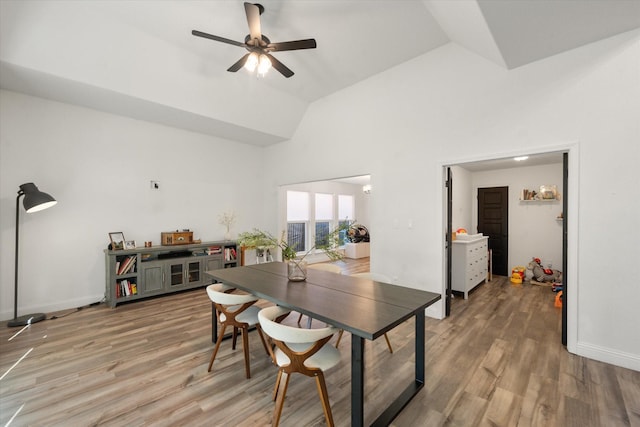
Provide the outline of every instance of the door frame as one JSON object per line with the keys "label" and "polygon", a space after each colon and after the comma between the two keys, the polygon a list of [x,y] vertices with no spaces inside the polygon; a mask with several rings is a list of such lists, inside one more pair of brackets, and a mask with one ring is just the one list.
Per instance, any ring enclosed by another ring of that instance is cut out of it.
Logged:
{"label": "door frame", "polygon": [[563,256],[566,257],[567,286],[571,291],[567,293],[566,300],[566,346],[568,351],[575,354],[577,350],[578,324],[578,299],[579,283],[578,268],[579,190],[579,168],[580,164],[579,141],[575,141],[553,146],[535,147],[528,150],[523,150],[507,152],[498,152],[487,155],[480,155],[473,157],[447,159],[439,162],[437,181],[441,192],[441,235],[443,236],[441,249],[442,295],[441,311],[440,318],[446,317],[444,301],[446,301],[448,276],[447,265],[448,261],[446,240],[447,224],[447,168],[453,166],[471,162],[485,161],[527,155],[545,154],[555,152],[565,152],[569,155],[567,163],[568,169],[567,186],[569,191],[561,196],[566,200],[568,212],[564,216],[566,231],[566,250]]}

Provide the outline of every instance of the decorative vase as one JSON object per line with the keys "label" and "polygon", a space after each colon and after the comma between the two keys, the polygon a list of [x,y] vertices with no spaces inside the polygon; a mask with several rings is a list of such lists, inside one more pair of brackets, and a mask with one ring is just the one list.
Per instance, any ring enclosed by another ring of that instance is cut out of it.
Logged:
{"label": "decorative vase", "polygon": [[227,241],[231,240],[231,234],[229,230],[227,230],[224,236],[225,241]]}
{"label": "decorative vase", "polygon": [[289,260],[287,263],[288,279],[291,281],[302,281],[306,280],[307,272],[307,262],[304,260]]}

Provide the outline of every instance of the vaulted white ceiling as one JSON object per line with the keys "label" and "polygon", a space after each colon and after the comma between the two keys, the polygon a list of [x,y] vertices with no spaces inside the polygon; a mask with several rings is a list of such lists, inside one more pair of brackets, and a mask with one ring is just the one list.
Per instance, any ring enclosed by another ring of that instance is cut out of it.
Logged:
{"label": "vaulted white ceiling", "polygon": [[273,70],[262,79],[244,72],[230,73],[225,70],[245,53],[245,49],[190,35],[193,29],[243,42],[248,30],[242,1],[133,0],[117,1],[1,0],[0,5],[0,84],[2,88],[204,133],[251,144],[264,146],[291,138],[310,103],[444,45],[452,41],[508,70],[620,33],[640,27],[640,0],[379,0],[373,1],[263,0],[262,32],[274,42],[316,38],[318,49],[273,53],[296,74],[288,80]]}

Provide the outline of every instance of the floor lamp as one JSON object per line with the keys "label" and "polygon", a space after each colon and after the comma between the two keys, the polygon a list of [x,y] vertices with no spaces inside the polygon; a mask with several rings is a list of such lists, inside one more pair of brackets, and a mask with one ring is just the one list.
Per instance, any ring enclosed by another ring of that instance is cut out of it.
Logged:
{"label": "floor lamp", "polygon": [[39,191],[37,187],[32,183],[21,184],[16,201],[16,228],[15,251],[15,277],[14,300],[14,318],[8,322],[8,327],[23,326],[45,320],[46,316],[44,313],[29,314],[18,317],[17,313],[18,297],[18,276],[19,264],[18,260],[19,248],[19,216],[20,212],[19,203],[19,199],[24,196],[23,203],[25,209],[27,213],[36,212],[50,207],[58,203],[53,197],[46,193]]}

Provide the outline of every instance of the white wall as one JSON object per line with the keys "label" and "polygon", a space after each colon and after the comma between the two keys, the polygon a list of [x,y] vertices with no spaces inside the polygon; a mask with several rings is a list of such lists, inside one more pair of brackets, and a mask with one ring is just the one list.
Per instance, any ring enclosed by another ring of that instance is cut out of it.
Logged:
{"label": "white wall", "polygon": [[[636,167],[640,156],[640,32],[634,31],[508,71],[451,44],[401,65],[312,104],[292,140],[267,149],[270,160],[289,165],[288,169],[270,169],[267,185],[370,173],[375,179],[371,202],[371,227],[377,231],[371,246],[371,262],[380,266],[377,271],[398,278],[397,282],[440,293],[443,288],[444,220],[442,165],[571,147],[574,162],[570,174],[573,211],[569,239],[570,283],[575,292],[569,294],[569,351],[640,370],[640,337],[635,328],[639,321],[636,304],[640,297],[640,288],[628,276],[628,267],[640,260],[640,228],[632,226],[640,215],[640,168]],[[338,152],[358,154],[359,164],[327,161]],[[427,312],[437,317],[443,314],[442,303]],[[357,170],[365,163],[366,171]]]}
{"label": "white wall", "polygon": [[[101,300],[105,290],[105,264],[103,251],[109,242],[108,232],[122,231],[127,239],[142,245],[145,240],[159,244],[161,231],[188,228],[194,231],[194,237],[204,241],[223,239],[225,230],[217,221],[223,211],[235,211],[239,221],[231,232],[264,226],[262,215],[262,190],[254,184],[260,181],[263,168],[261,149],[190,132],[6,91],[0,91],[0,221],[2,249],[0,256],[0,317],[5,320],[13,316],[15,201],[19,185],[30,181],[59,201],[54,208],[28,215],[21,206],[20,251],[19,314],[74,307]],[[160,191],[150,190],[150,180],[160,180]]]}
{"label": "white wall", "polygon": [[[540,258],[544,266],[551,264],[553,268],[562,270],[562,222],[556,219],[562,211],[562,201],[544,202],[519,202],[520,193],[523,188],[539,190],[540,185],[556,185],[559,193],[562,198],[562,164],[526,167],[471,173],[474,201],[478,188],[508,186],[508,203],[509,215],[508,234],[509,238],[508,259],[508,271],[517,266],[527,266],[533,257]],[[472,229],[477,231],[477,203],[472,203]]]}
{"label": "white wall", "polygon": [[452,189],[452,230],[455,231],[460,228],[466,229],[469,234],[476,233],[476,228],[473,228],[472,216],[473,208],[476,201],[471,181],[472,174],[464,168],[457,166],[451,166],[451,173],[453,186]]}

